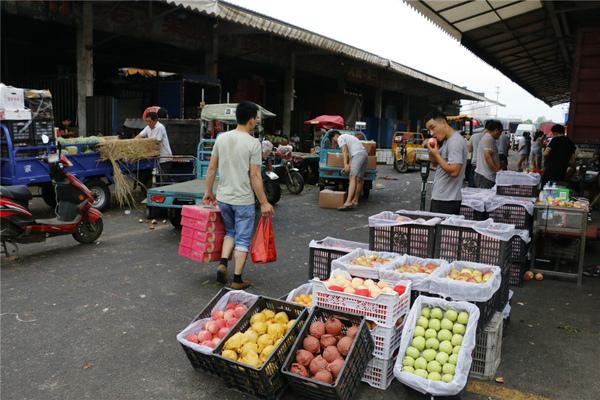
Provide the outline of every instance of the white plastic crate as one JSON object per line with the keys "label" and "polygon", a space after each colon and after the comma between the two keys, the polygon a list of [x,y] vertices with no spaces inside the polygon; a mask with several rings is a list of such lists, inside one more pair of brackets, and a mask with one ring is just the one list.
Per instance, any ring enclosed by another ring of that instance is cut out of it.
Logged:
{"label": "white plastic crate", "polygon": [[492,380],[495,375],[501,360],[501,354],[503,327],[503,317],[502,312],[496,312],[488,324],[482,330],[478,331],[476,339],[476,345],[473,354],[470,376],[479,379]]}
{"label": "white plastic crate", "polygon": [[396,357],[386,360],[380,359],[374,356],[368,363],[362,378],[362,381],[375,388],[385,390],[389,387],[394,377],[393,372]]}
{"label": "white plastic crate", "polygon": [[392,294],[381,294],[375,299],[342,292],[329,290],[322,281],[315,278],[313,288],[313,305],[339,311],[353,313],[363,316],[368,320],[372,321],[381,326],[389,328],[393,328],[400,317],[406,315],[410,308],[411,282],[409,281],[388,282],[392,287],[399,284],[405,285],[406,289],[402,295]]}
{"label": "white plastic crate", "polygon": [[[379,269],[393,269],[397,264],[401,258],[401,254],[381,251],[373,251],[359,248],[337,259],[332,261],[332,270],[339,269],[345,269],[355,277],[359,277],[369,279],[379,279]],[[385,263],[371,267],[367,267],[351,263],[354,259],[366,256],[375,256],[383,258],[387,260]]]}
{"label": "white plastic crate", "polygon": [[390,359],[394,353],[398,348],[400,344],[402,329],[404,325],[404,317],[401,317],[401,322],[392,328],[388,328],[377,325],[370,331],[374,344],[374,348],[373,355],[380,359]]}

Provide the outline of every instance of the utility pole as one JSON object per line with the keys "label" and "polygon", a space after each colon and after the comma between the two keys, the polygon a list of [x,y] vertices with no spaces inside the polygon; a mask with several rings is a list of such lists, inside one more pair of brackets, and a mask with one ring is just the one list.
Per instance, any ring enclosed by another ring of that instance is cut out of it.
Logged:
{"label": "utility pole", "polygon": [[[499,98],[499,86],[496,86],[496,102],[498,102]],[[498,118],[498,104],[496,104],[495,118]]]}

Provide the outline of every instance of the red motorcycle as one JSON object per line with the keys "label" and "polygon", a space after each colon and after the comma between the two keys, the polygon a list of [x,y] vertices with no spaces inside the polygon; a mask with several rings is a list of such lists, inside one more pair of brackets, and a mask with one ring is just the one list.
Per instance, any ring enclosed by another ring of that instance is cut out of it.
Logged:
{"label": "red motorcycle", "polygon": [[11,243],[17,248],[17,243],[26,243],[43,242],[49,237],[71,234],[78,242],[87,244],[95,242],[100,236],[103,230],[102,213],[92,207],[94,199],[91,191],[80,181],[64,169],[73,165],[61,152],[59,147],[58,153],[49,155],[46,159],[49,165],[50,175],[54,184],[57,202],[56,211],[56,218],[46,219],[35,219],[29,209],[29,201],[33,197],[27,186],[20,185],[14,186],[0,186],[0,241],[2,245],[2,252],[8,255],[6,243]]}

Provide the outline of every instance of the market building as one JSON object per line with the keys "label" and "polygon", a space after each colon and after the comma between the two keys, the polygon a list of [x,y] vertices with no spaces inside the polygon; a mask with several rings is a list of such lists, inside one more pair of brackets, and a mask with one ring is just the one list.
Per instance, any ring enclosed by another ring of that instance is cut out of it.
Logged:
{"label": "market building", "polygon": [[48,88],[52,91],[56,121],[68,117],[77,122],[81,134],[100,134],[120,131],[126,118],[139,118],[146,106],[159,105],[167,109],[171,119],[197,119],[201,103],[234,102],[244,99],[252,100],[275,112],[278,116],[266,126],[267,131],[288,136],[293,132],[303,134],[304,143],[310,143],[310,129],[302,122],[320,114],[337,114],[345,116],[347,125],[353,126],[355,121],[367,121],[367,135],[384,147],[389,146],[394,131],[421,129],[420,119],[432,106],[457,115],[461,100],[489,101],[485,96],[365,51],[223,1],[206,1],[80,2],[58,1],[24,2],[2,1],[2,82],[19,87]]}

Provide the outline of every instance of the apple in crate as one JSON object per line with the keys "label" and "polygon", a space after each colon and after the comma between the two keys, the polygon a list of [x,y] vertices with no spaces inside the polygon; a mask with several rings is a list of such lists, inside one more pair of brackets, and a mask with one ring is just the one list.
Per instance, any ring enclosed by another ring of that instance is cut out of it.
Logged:
{"label": "apple in crate", "polygon": [[438,268],[438,265],[432,262],[425,264],[417,263],[411,264],[404,264],[396,268],[396,272],[405,273],[419,273],[430,274]]}
{"label": "apple in crate", "polygon": [[373,268],[372,267],[383,265],[388,263],[393,260],[390,258],[380,257],[376,255],[370,255],[366,256],[362,256],[355,258],[351,261],[351,264],[356,265]]}
{"label": "apple in crate", "polygon": [[477,269],[465,268],[461,269],[460,271],[453,267],[449,273],[448,276],[449,279],[471,283],[481,284],[486,282],[493,276],[493,272],[490,270],[486,271],[482,271]]}

